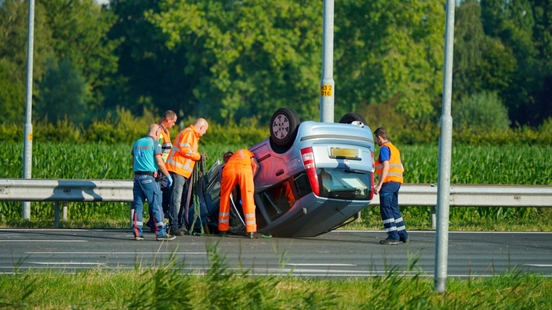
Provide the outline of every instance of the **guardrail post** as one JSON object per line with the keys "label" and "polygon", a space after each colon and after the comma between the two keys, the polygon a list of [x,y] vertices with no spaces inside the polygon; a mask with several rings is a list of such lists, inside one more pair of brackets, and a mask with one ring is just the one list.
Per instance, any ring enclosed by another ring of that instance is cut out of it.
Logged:
{"label": "guardrail post", "polygon": [[59,227],[60,209],[59,206],[59,201],[55,201],[54,204],[54,227],[57,228]]}
{"label": "guardrail post", "polygon": [[62,213],[62,219],[65,223],[67,220],[67,202],[63,202]]}
{"label": "guardrail post", "polygon": [[132,203],[130,203],[130,227],[132,230],[133,226],[134,213],[135,211],[133,207],[132,208]]}
{"label": "guardrail post", "polygon": [[431,224],[433,229],[436,229],[436,207],[434,206],[430,206],[431,218]]}

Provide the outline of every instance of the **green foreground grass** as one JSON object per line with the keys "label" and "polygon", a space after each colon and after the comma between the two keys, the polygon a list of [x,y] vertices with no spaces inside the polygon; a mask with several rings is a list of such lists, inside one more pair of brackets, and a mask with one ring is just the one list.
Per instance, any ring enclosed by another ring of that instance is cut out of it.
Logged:
{"label": "green foreground grass", "polygon": [[351,278],[343,280],[308,278],[298,278],[290,276],[256,276],[248,270],[234,271],[227,268],[224,257],[214,248],[209,249],[210,269],[204,274],[183,271],[184,262],[180,262],[174,257],[167,262],[146,268],[137,267],[133,270],[114,270],[92,269],[80,272],[38,271],[17,272],[17,266],[14,266],[14,274],[0,276],[0,308],[13,309],[476,309],[552,309],[552,279],[514,270],[488,278],[448,279],[446,293],[437,293],[433,287],[433,280],[416,272],[415,262],[406,270],[389,267],[385,275],[368,278]]}

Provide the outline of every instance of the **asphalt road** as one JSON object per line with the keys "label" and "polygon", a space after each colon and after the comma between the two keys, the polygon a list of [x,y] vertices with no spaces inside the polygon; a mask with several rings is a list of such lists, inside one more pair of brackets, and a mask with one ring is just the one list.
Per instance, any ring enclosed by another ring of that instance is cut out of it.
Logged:
{"label": "asphalt road", "polygon": [[[337,278],[382,275],[392,269],[400,272],[433,276],[435,271],[435,232],[410,231],[410,243],[390,246],[380,245],[378,241],[386,237],[382,231],[336,231],[312,238],[269,238],[249,239],[239,236],[230,236],[223,238],[216,236],[183,236],[168,242],[158,242],[152,233],[145,234],[145,241],[134,241],[130,230],[78,229],[0,229],[0,274],[7,274],[30,269],[44,269],[66,271],[70,272],[86,268],[98,268],[115,270],[141,268],[164,265],[173,257],[184,271],[203,273],[209,268],[209,259],[216,251],[225,257],[225,261],[230,269],[244,271],[259,275],[272,274],[290,274],[296,276],[333,277]],[[514,232],[449,232],[447,276],[452,277],[482,277],[494,275],[514,269],[534,272],[548,276],[552,276],[552,233]]]}

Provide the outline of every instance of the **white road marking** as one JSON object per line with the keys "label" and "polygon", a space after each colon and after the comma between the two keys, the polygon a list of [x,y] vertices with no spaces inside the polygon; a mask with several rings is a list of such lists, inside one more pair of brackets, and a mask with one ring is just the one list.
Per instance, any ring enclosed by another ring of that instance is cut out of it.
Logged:
{"label": "white road marking", "polygon": [[41,243],[46,242],[65,243],[72,243],[85,242],[89,242],[86,240],[45,240],[41,240],[37,239],[35,240],[0,240],[0,242],[39,242]]}
{"label": "white road marking", "polygon": [[207,255],[207,252],[57,252],[53,251],[49,252],[42,252],[38,251],[36,252],[24,252],[27,254],[66,254],[77,255],[75,254],[82,255],[138,255],[167,255],[175,254],[184,255]]}
{"label": "white road marking", "polygon": [[524,266],[539,267],[552,267],[552,264],[523,264]]}
{"label": "white road marking", "polygon": [[285,265],[294,266],[331,266],[358,266],[355,264],[321,264],[311,263],[313,264],[305,263],[289,263]]}
{"label": "white road marking", "polygon": [[30,262],[31,264],[44,265],[105,265],[105,263],[101,263],[85,262],[45,262]]}

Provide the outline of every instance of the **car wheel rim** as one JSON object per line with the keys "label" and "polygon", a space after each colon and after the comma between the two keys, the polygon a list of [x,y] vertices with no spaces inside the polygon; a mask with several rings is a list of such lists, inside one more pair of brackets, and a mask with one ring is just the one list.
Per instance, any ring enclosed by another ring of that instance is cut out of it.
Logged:
{"label": "car wheel rim", "polygon": [[290,126],[290,121],[285,115],[281,114],[276,116],[272,125],[272,131],[275,137],[279,139],[283,139],[289,134]]}

